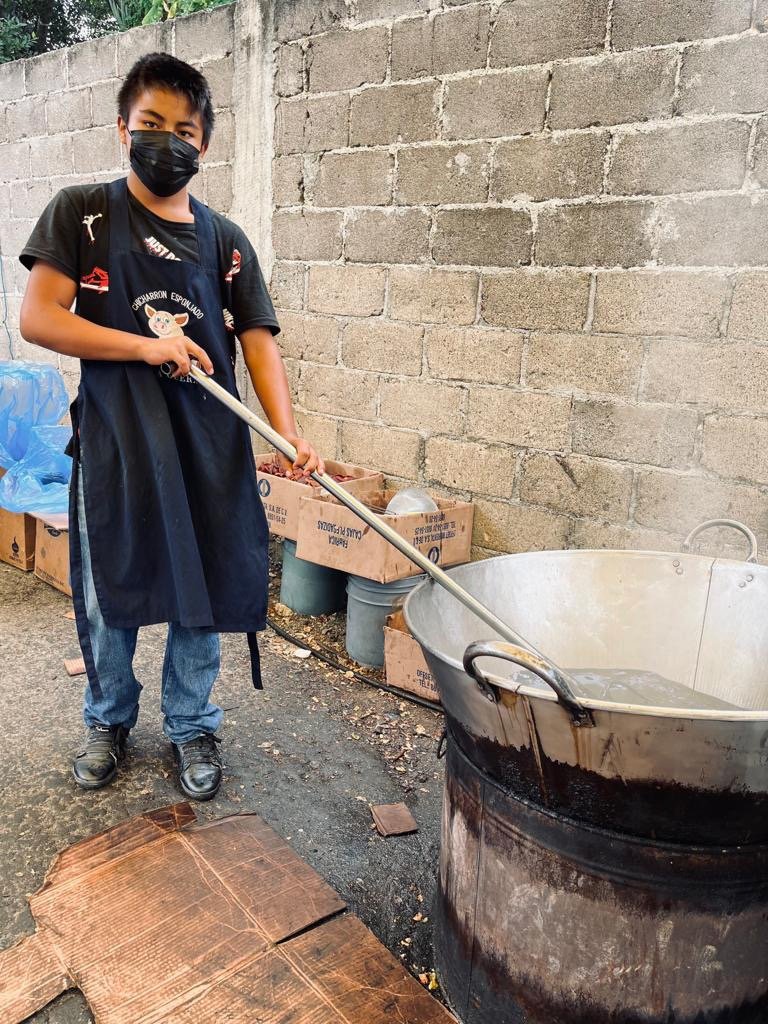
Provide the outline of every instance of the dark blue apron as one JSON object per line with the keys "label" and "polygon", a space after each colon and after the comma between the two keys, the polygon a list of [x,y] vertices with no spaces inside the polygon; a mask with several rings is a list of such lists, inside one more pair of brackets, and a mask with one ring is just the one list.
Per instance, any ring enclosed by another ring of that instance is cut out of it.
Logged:
{"label": "dark blue apron", "polygon": [[[262,688],[255,631],[265,629],[268,580],[268,526],[259,495],[249,427],[191,379],[170,379],[169,370],[138,362],[82,360],[79,393],[71,408],[74,462],[70,492],[70,529],[71,579],[78,632],[91,688],[100,689],[89,640],[82,583],[82,569],[76,507],[78,464],[82,464],[86,518],[94,583],[101,614],[108,626],[126,628],[168,622],[219,632],[245,632],[248,636],[254,687]],[[109,183],[109,274],[102,325],[155,339],[167,324],[187,335],[207,352],[214,366],[214,379],[236,398],[235,342],[224,323],[217,250],[212,218],[206,207],[190,196],[198,242],[199,264],[132,251],[126,178]]]}

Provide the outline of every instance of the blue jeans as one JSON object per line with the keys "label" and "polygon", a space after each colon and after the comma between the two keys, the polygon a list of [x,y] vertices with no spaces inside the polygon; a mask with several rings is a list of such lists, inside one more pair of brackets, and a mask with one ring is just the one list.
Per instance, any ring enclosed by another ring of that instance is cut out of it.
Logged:
{"label": "blue jeans", "polygon": [[[100,611],[93,581],[89,545],[85,523],[82,470],[78,467],[78,523],[81,551],[83,585],[89,636],[100,689],[96,695],[88,683],[85,690],[83,715],[86,726],[101,725],[122,725],[129,730],[136,724],[142,687],[135,676],[132,665],[139,628],[113,628],[105,623]],[[208,700],[220,668],[220,643],[219,634],[169,623],[162,675],[161,709],[164,715],[163,732],[174,743],[184,743],[203,733],[214,733],[222,722],[223,710]]]}

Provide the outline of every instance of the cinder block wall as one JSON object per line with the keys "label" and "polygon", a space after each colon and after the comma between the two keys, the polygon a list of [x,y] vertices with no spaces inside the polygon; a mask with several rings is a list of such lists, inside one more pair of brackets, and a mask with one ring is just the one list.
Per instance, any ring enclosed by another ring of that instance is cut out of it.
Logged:
{"label": "cinder block wall", "polygon": [[[120,82],[138,56],[157,50],[169,51],[201,68],[212,84],[217,120],[211,147],[191,187],[196,196],[226,215],[232,206],[232,160],[234,155],[233,90],[233,4],[206,13],[99,39],[30,59],[0,65],[0,248],[8,301],[7,332],[0,323],[0,359],[17,358],[39,361],[50,360],[60,367],[71,393],[75,391],[79,377],[78,361],[26,343],[18,332],[18,314],[28,273],[17,260],[37,218],[56,191],[69,185],[113,179],[127,173],[127,161],[118,141],[116,97]],[[4,310],[0,295],[0,318]]]}
{"label": "cinder block wall", "polygon": [[768,1],[510,0],[485,4],[452,0],[281,1],[276,8],[276,96],[272,286],[283,328],[281,338],[305,428],[326,453],[377,466],[399,480],[415,480],[477,501],[476,554],[568,546],[677,548],[684,532],[704,518],[727,515],[745,519],[767,543],[768,517],[768,329],[765,310],[768,281]]}

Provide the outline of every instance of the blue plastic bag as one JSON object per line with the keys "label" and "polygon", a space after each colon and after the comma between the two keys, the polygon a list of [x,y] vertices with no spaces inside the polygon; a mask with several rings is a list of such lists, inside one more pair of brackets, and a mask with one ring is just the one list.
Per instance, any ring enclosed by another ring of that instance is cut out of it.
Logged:
{"label": "blue plastic bag", "polygon": [[0,466],[8,469],[26,455],[32,427],[58,424],[68,407],[68,398],[64,382],[58,370],[50,365],[18,361],[0,362]]}
{"label": "blue plastic bag", "polygon": [[33,426],[29,433],[29,441],[25,455],[13,465],[0,480],[0,506],[12,512],[45,513],[66,513],[68,509],[69,482],[72,469],[72,458],[63,452],[71,436],[70,428],[58,426]]}

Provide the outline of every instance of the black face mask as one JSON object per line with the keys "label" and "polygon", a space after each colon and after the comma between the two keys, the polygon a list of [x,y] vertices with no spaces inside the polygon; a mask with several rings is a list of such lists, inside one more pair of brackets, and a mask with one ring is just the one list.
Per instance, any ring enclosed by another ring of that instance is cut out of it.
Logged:
{"label": "black face mask", "polygon": [[195,147],[172,132],[157,130],[131,130],[130,162],[131,166],[143,184],[157,197],[168,197],[179,192],[199,169],[199,151]]}

